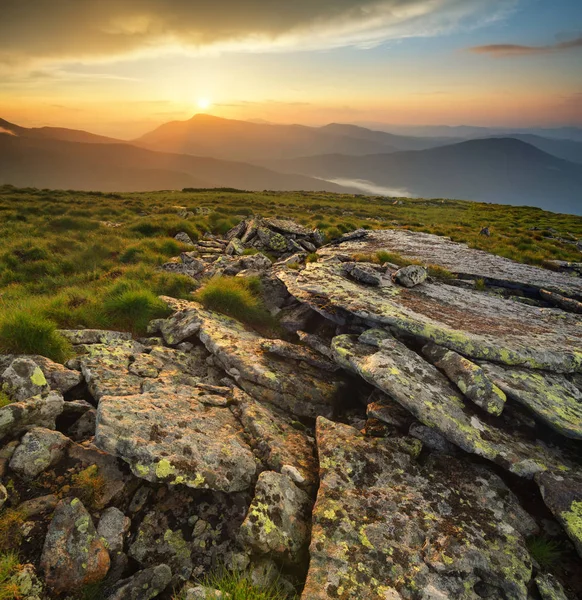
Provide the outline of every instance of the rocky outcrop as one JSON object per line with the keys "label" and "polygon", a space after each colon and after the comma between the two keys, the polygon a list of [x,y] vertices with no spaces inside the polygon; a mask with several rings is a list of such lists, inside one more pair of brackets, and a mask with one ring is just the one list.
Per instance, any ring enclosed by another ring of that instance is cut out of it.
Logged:
{"label": "rocky outcrop", "polygon": [[69,498],[60,502],[57,506],[47,532],[42,554],[41,563],[47,585],[57,593],[77,591],[87,585],[101,581],[106,575],[110,565],[109,555],[103,542],[97,535],[91,517],[79,499]]}
{"label": "rocky outcrop", "polygon": [[309,571],[302,599],[307,600],[338,598],[372,600],[411,598],[437,598],[476,599],[483,596],[478,590],[487,591],[488,597],[526,599],[532,567],[523,539],[517,530],[505,518],[507,510],[502,499],[487,479],[496,479],[492,474],[486,479],[461,462],[449,457],[434,458],[426,467],[418,463],[406,438],[384,439],[368,439],[350,427],[319,418],[317,428],[321,483],[314,511]]}
{"label": "rocky outcrop", "polygon": [[121,458],[129,464],[134,474],[149,481],[185,485],[195,488],[203,488],[230,492],[248,489],[256,470],[256,464],[250,449],[241,435],[239,424],[228,407],[228,397],[209,392],[207,388],[185,386],[181,389],[161,389],[155,392],[126,396],[103,396],[99,404],[95,442],[99,448]]}

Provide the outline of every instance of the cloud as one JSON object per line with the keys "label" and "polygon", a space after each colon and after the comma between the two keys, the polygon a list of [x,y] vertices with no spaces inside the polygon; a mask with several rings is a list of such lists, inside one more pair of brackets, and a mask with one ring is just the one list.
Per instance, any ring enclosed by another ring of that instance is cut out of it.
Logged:
{"label": "cloud", "polygon": [[533,55],[548,54],[582,48],[582,34],[579,37],[566,41],[549,45],[535,46],[508,44],[498,44],[479,46],[473,47],[469,49],[472,53],[485,54],[499,57]]}
{"label": "cloud", "polygon": [[256,51],[285,49],[300,50],[351,46],[370,47],[389,40],[417,36],[431,36],[462,28],[469,28],[501,18],[515,7],[519,0],[213,0],[37,0],[33,2],[18,0],[2,0],[2,17],[0,21],[0,63],[6,68],[20,68],[25,63],[70,61],[109,60],[129,55],[159,52],[161,48],[195,52],[235,50]]}

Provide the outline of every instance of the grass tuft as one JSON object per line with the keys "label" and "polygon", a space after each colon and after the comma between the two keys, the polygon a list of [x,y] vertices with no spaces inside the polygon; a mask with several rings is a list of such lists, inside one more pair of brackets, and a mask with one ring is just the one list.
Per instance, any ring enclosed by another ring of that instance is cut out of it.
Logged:
{"label": "grass tuft", "polygon": [[17,574],[21,567],[21,566],[18,556],[14,551],[0,553],[0,600],[19,600],[23,598],[17,585],[12,580],[13,576]]}
{"label": "grass tuft", "polygon": [[24,517],[18,510],[4,508],[0,515],[0,553],[16,551],[20,546],[23,537],[22,530],[22,526],[24,522]]}
{"label": "grass tuft", "polygon": [[6,315],[0,323],[0,352],[6,354],[38,354],[57,362],[63,362],[72,354],[70,343],[58,333],[56,325],[53,321],[37,314],[31,314],[25,311]]}
{"label": "grass tuft", "polygon": [[563,559],[565,551],[563,545],[558,541],[547,538],[546,536],[541,535],[532,537],[527,540],[527,546],[531,556],[532,556],[542,568],[551,568],[561,563]]}

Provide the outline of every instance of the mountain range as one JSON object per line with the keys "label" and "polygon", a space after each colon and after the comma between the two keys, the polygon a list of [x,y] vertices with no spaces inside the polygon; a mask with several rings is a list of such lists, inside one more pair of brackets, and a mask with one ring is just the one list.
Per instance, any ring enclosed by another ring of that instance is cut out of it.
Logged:
{"label": "mountain range", "polygon": [[197,115],[190,120],[168,122],[135,140],[120,140],[77,130],[54,127],[25,128],[0,119],[0,184],[105,191],[146,191],[160,189],[231,187],[252,190],[299,190],[451,198],[510,204],[525,204],[562,212],[582,214],[582,142],[538,135],[530,132],[517,132],[501,136],[487,129],[478,139],[449,136],[409,136],[347,124],[334,123],[320,127],[231,120],[205,115]]}

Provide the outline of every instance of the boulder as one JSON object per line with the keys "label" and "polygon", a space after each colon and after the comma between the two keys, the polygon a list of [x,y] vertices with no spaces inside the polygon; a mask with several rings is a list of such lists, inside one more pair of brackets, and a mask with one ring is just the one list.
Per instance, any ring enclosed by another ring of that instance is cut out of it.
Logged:
{"label": "boulder", "polygon": [[139,571],[131,577],[118,582],[106,600],[150,600],[156,597],[164,591],[170,583],[172,578],[172,572],[169,566],[164,564],[159,565]]}
{"label": "boulder", "polygon": [[344,254],[373,254],[381,250],[398,254],[409,260],[417,260],[425,264],[435,264],[443,267],[462,278],[483,279],[492,284],[531,292],[544,289],[575,298],[582,299],[582,280],[564,273],[560,273],[516,262],[506,258],[468,247],[467,244],[454,242],[447,237],[401,229],[367,231],[363,238],[345,242],[338,246],[329,245],[317,251],[323,257],[332,256],[340,252]]}
{"label": "boulder", "polygon": [[64,400],[62,395],[57,392],[50,392],[45,396],[37,396],[21,402],[14,402],[0,408],[0,439],[10,436],[17,436],[23,432],[35,427],[42,427],[54,430],[56,418],[62,413],[64,405]]}
{"label": "boulder", "polygon": [[127,517],[116,507],[108,507],[102,514],[97,527],[97,533],[101,539],[103,539],[107,548],[110,553],[119,552],[123,550],[125,536],[129,530],[132,521]]}
{"label": "boulder", "polygon": [[469,358],[564,373],[581,372],[582,366],[582,335],[576,315],[556,309],[539,308],[510,301],[501,297],[446,285],[438,282],[424,284],[411,289],[403,288],[385,280],[380,287],[365,287],[346,277],[340,264],[318,262],[308,264],[300,271],[285,269],[277,270],[276,274],[295,298],[309,305],[321,314],[339,325],[344,325],[357,317],[372,326],[389,327],[403,335],[414,336],[426,342],[432,341]]}
{"label": "boulder", "polygon": [[101,344],[109,344],[121,341],[128,341],[132,339],[131,333],[127,332],[101,330],[93,329],[82,329],[80,330],[60,330],[59,333],[74,345]]}
{"label": "boulder", "polygon": [[311,500],[307,494],[296,486],[287,476],[270,471],[264,471],[259,477],[255,490],[255,494],[245,520],[241,526],[240,534],[243,543],[259,554],[268,555],[273,559],[291,563],[299,563],[304,558],[309,538],[309,525],[308,521],[312,504]]}
{"label": "boulder", "polygon": [[136,560],[142,567],[154,567],[161,564],[165,564],[171,569],[172,575],[171,584],[174,586],[189,579],[193,566],[189,544],[185,541],[181,530],[172,530],[165,515],[151,511],[144,518],[138,529],[137,534],[129,549],[129,556]]}
{"label": "boulder", "polygon": [[542,600],[568,600],[568,599],[563,588],[554,576],[548,573],[544,573],[539,575],[534,579]]}
{"label": "boulder", "polygon": [[194,243],[190,237],[186,232],[178,232],[174,237],[175,240],[183,244],[194,246]]}
{"label": "boulder", "polygon": [[32,479],[48,468],[55,465],[64,457],[66,449],[70,443],[70,439],[59,432],[43,428],[38,427],[32,429],[27,433],[23,437],[20,444],[16,449],[10,461],[9,465],[12,470],[27,479]]}
{"label": "boulder", "polygon": [[381,272],[380,274],[373,265],[364,263],[352,262],[345,262],[342,266],[343,270],[355,280],[366,285],[379,286],[382,280]]}
{"label": "boulder", "polygon": [[81,590],[84,586],[101,581],[106,575],[110,565],[109,555],[103,541],[98,537],[90,515],[78,498],[67,498],[59,502],[49,525],[45,540],[40,563],[44,573],[46,583],[56,594]]}
{"label": "boulder", "polygon": [[420,265],[410,265],[399,269],[392,276],[393,280],[400,285],[408,288],[412,288],[426,281],[428,276],[428,272],[426,268]]}
{"label": "boulder", "polygon": [[422,348],[423,354],[430,362],[444,373],[468,399],[490,414],[497,416],[502,413],[507,398],[504,392],[490,380],[484,370],[478,365],[455,352],[431,343]]}
{"label": "boulder", "polygon": [[234,255],[239,256],[244,253],[245,247],[243,243],[239,239],[235,237],[235,238],[231,239],[225,250],[225,255]]}
{"label": "boulder", "polygon": [[408,453],[409,445],[404,438],[376,439],[366,438],[349,426],[328,421],[320,417],[317,423],[317,443],[319,452],[321,483],[314,511],[309,570],[302,598],[308,600],[339,598],[358,600],[379,600],[407,598],[476,600],[481,597],[476,591],[484,583],[491,592],[490,598],[527,599],[532,566],[523,538],[513,526],[502,499],[489,482],[493,474],[484,477],[469,464],[447,456],[432,457],[425,466]]}
{"label": "boulder", "polygon": [[513,400],[523,405],[549,426],[566,437],[574,439],[582,439],[582,391],[562,375],[524,369],[507,367],[490,363],[481,363],[481,367],[490,379]]}
{"label": "boulder", "polygon": [[248,489],[256,470],[256,464],[251,451],[240,432],[240,425],[224,402],[224,397],[210,392],[204,387],[183,386],[174,388],[161,388],[156,392],[123,396],[103,396],[99,404],[95,444],[101,449],[126,461],[136,476],[152,482],[162,482],[230,492]]}
{"label": "boulder", "polygon": [[37,364],[31,358],[21,357],[13,360],[9,367],[1,374],[2,386],[2,390],[13,400],[18,402],[48,392],[50,388],[43,372]]}
{"label": "boulder", "polygon": [[69,369],[62,365],[54,362],[49,359],[39,355],[35,355],[30,358],[40,367],[51,389],[64,394],[80,384],[83,379],[82,374],[78,371]]}

